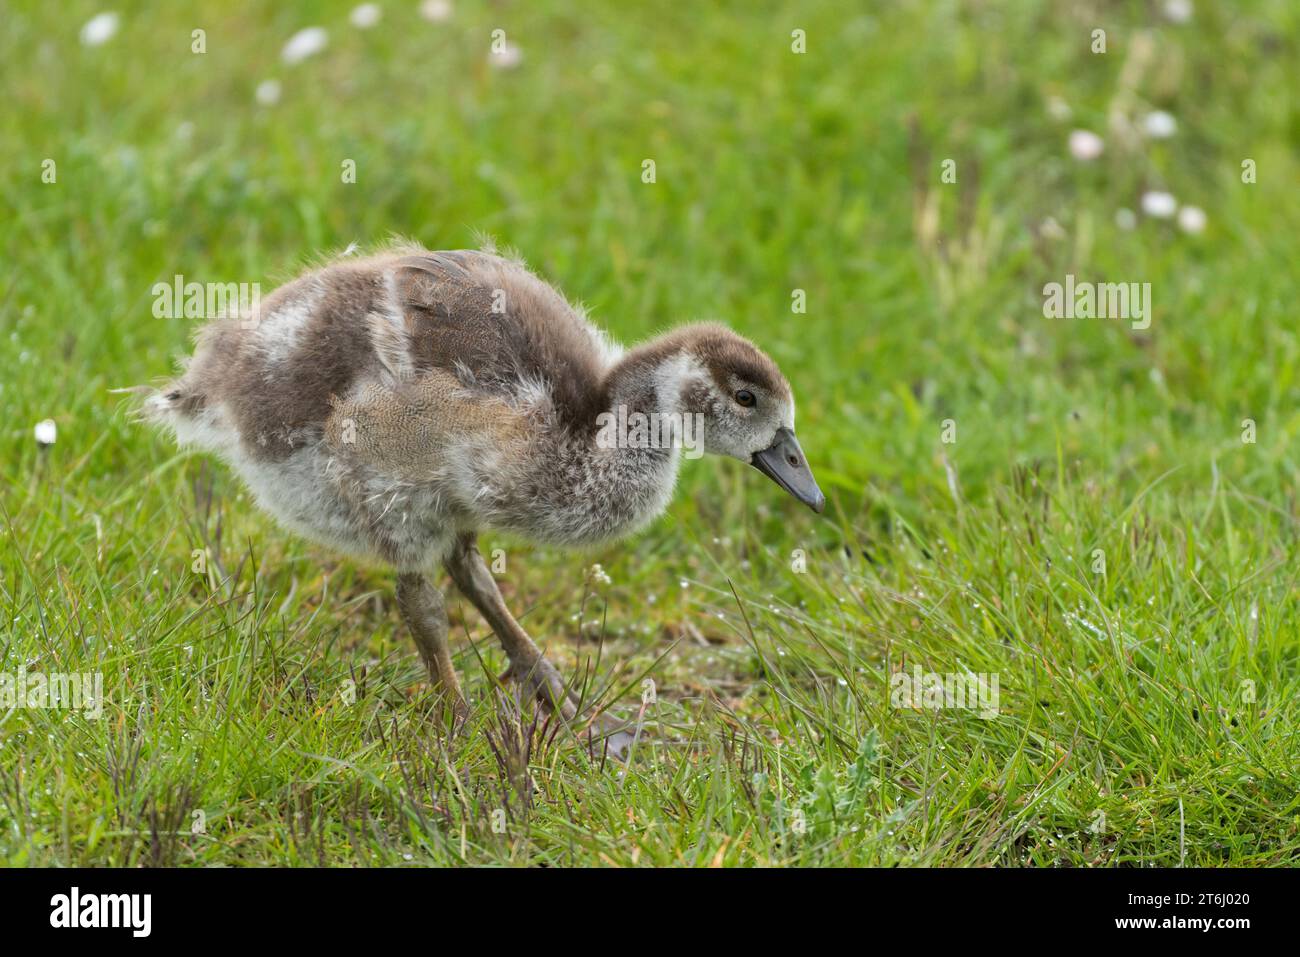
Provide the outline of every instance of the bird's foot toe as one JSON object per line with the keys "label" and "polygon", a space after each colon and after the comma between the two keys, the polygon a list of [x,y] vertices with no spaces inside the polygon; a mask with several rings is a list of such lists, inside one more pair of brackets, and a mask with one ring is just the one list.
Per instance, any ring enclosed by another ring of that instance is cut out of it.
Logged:
{"label": "bird's foot toe", "polygon": [[[558,711],[565,720],[574,721],[577,717],[578,697],[566,684],[560,673],[546,658],[540,657],[530,661],[513,661],[508,669],[498,678],[502,683],[515,682],[527,694],[553,713]],[[600,712],[588,719],[581,731],[582,737],[590,742],[598,752],[602,751],[618,759],[627,758],[638,731],[631,723],[616,718],[608,712]]]}
{"label": "bird's foot toe", "polygon": [[550,711],[559,713],[567,719],[572,719],[576,714],[574,699],[557,669],[542,656],[535,659],[512,661],[510,666],[501,677],[501,681],[514,681],[529,695]]}
{"label": "bird's foot toe", "polygon": [[594,750],[598,754],[603,752],[616,759],[623,760],[629,757],[631,749],[637,737],[637,728],[628,722],[616,719],[607,713],[597,714],[589,723],[585,735],[594,746]]}

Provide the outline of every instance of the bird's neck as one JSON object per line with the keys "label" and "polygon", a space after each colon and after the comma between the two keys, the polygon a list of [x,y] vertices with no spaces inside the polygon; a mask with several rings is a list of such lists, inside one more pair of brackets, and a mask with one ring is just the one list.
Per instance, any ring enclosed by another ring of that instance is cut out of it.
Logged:
{"label": "bird's neck", "polygon": [[703,444],[697,421],[683,416],[682,382],[690,367],[680,351],[656,349],[654,342],[625,354],[607,373],[592,433],[568,432],[537,465],[539,474],[532,484],[547,501],[538,501],[530,519],[534,536],[570,544],[591,544],[621,538],[645,526],[664,511],[672,497],[682,456],[694,457]]}
{"label": "bird's neck", "polygon": [[646,343],[623,356],[606,375],[601,413],[597,417],[594,452],[615,470],[642,470],[649,482],[668,473],[668,484],[674,482],[679,457],[697,458],[703,447],[703,416],[690,410],[700,405],[703,370],[697,357],[668,338]]}
{"label": "bird's neck", "polygon": [[608,372],[605,384],[605,411],[665,415],[680,415],[684,413],[690,388],[701,376],[699,361],[669,336],[653,340],[626,353]]}
{"label": "bird's neck", "polygon": [[684,353],[655,351],[652,344],[627,353],[611,370],[605,384],[603,410],[597,418],[597,430],[593,440],[592,460],[601,464],[602,471],[611,481],[624,487],[665,485],[670,491],[675,479],[684,437],[688,444],[694,437],[693,432],[683,433],[683,386],[689,363]]}

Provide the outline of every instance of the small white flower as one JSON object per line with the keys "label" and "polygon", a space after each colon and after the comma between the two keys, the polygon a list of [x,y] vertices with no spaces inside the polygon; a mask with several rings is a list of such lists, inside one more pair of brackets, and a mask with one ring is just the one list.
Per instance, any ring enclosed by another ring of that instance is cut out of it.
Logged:
{"label": "small white flower", "polygon": [[1165,111],[1153,111],[1145,116],[1142,121],[1142,127],[1147,136],[1156,139],[1165,139],[1173,136],[1177,129],[1177,122],[1173,115]]}
{"label": "small white flower", "polygon": [[1137,218],[1135,213],[1131,210],[1127,208],[1121,208],[1116,211],[1115,218],[1116,226],[1122,230],[1127,231],[1132,231],[1137,226]]}
{"label": "small white flower", "polygon": [[1179,209],[1177,220],[1179,227],[1185,232],[1192,234],[1199,234],[1203,232],[1207,223],[1206,213],[1199,207],[1187,205]]}
{"label": "small white flower", "polygon": [[1041,236],[1050,240],[1058,241],[1066,238],[1067,234],[1063,227],[1059,224],[1055,218],[1048,216],[1040,225],[1039,231]]}
{"label": "small white flower", "polygon": [[258,103],[265,106],[275,105],[281,99],[282,88],[279,80],[267,79],[258,84],[255,93],[255,98]]}
{"label": "small white flower", "polygon": [[46,419],[36,424],[34,431],[35,438],[38,444],[42,446],[48,446],[55,443],[57,436],[57,427],[55,421],[51,419]]}
{"label": "small white flower", "polygon": [[1069,138],[1069,151],[1074,158],[1083,161],[1091,161],[1100,156],[1104,150],[1104,142],[1100,136],[1088,130],[1076,129],[1071,132]]}
{"label": "small white flower", "polygon": [[591,567],[590,576],[594,581],[600,584],[611,584],[611,579],[603,569],[602,564],[596,563]]}
{"label": "small white flower", "polygon": [[377,3],[364,3],[353,9],[349,16],[350,23],[360,29],[367,29],[374,26],[380,21],[382,14],[382,8]]}
{"label": "small white flower", "polygon": [[421,16],[429,22],[442,22],[448,20],[453,12],[450,0],[423,0],[419,9]]}
{"label": "small white flower", "polygon": [[512,69],[518,66],[522,60],[522,51],[518,46],[507,41],[499,51],[493,51],[490,55],[490,64],[499,69]]}
{"label": "small white flower", "polygon": [[1072,114],[1072,110],[1068,103],[1062,98],[1054,95],[1049,98],[1047,102],[1047,112],[1054,119],[1061,121],[1069,119]]}
{"label": "small white flower", "polygon": [[282,50],[281,57],[286,63],[295,64],[304,60],[326,48],[328,41],[328,35],[324,28],[318,27],[308,27],[297,32],[289,39]]}
{"label": "small white flower", "polygon": [[80,32],[80,42],[86,46],[99,46],[105,43],[113,37],[117,31],[120,20],[119,15],[114,12],[105,12],[96,15],[86,22]]}
{"label": "small white flower", "polygon": [[1155,218],[1168,219],[1174,215],[1178,205],[1174,196],[1168,192],[1158,191],[1148,191],[1141,196],[1141,206],[1144,213]]}
{"label": "small white flower", "polygon": [[1193,5],[1191,0],[1167,0],[1164,4],[1164,14],[1169,21],[1180,24],[1189,22],[1193,15]]}

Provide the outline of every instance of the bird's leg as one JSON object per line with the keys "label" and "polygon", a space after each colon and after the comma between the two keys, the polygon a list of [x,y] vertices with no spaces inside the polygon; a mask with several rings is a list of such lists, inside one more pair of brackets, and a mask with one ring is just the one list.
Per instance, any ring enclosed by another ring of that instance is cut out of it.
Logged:
{"label": "bird's leg", "polygon": [[463,714],[467,708],[453,665],[448,644],[449,625],[444,599],[439,590],[421,573],[399,573],[396,592],[399,607],[429,671],[432,682],[450,696],[457,712]]}
{"label": "bird's leg", "polygon": [[549,709],[558,711],[566,718],[573,718],[577,712],[572,698],[566,691],[563,679],[511,614],[488,567],[477,548],[475,535],[467,534],[459,537],[446,561],[446,567],[458,587],[486,620],[502,643],[510,662],[506,676],[516,681]]}

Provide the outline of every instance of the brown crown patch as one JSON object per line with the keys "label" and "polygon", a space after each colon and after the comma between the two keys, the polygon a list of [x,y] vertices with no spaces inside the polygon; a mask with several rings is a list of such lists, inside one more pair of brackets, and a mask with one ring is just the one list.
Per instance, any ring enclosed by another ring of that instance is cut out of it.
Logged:
{"label": "brown crown patch", "polygon": [[687,326],[673,332],[674,336],[681,335],[686,348],[703,362],[717,382],[724,387],[729,387],[733,377],[758,387],[781,399],[789,399],[791,394],[789,384],[774,361],[752,343],[724,325],[712,323]]}

